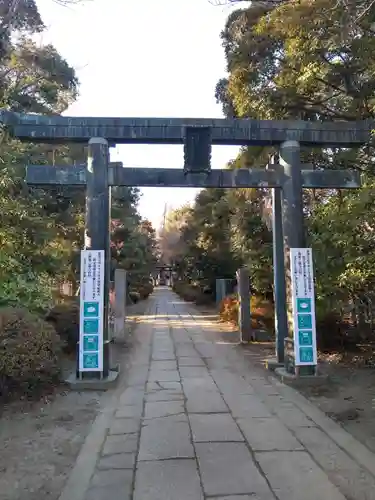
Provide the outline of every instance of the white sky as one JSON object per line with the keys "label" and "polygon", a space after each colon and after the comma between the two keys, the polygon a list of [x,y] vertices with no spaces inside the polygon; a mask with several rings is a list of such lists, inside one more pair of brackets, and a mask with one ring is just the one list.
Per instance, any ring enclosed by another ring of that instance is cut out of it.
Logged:
{"label": "white sky", "polygon": [[[79,100],[65,114],[77,116],[152,117],[192,117],[213,118],[222,117],[221,106],[215,103],[214,92],[217,81],[225,75],[225,58],[219,35],[230,12],[230,7],[215,7],[206,0],[88,0],[85,4],[69,7],[61,7],[52,0],[37,0],[43,20],[48,28],[42,39],[43,43],[52,43],[76,70],[81,83]],[[122,161],[125,166],[183,168],[183,146],[121,145],[112,151],[112,161]],[[155,228],[159,227],[165,203],[170,207],[176,207],[193,199],[197,191],[193,189],[144,188],[139,209],[142,216],[152,221]],[[213,147],[212,168],[223,168],[226,162],[236,156],[238,147]]]}

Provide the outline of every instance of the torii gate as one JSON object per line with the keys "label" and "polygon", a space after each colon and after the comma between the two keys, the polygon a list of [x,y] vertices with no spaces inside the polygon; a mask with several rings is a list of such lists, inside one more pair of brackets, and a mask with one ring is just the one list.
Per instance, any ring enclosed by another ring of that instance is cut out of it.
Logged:
{"label": "torii gate", "polygon": [[[26,179],[29,184],[48,186],[58,184],[87,186],[87,233],[93,236],[85,242],[85,249],[103,249],[107,263],[108,255],[110,186],[179,187],[208,188],[212,187],[233,188],[257,187],[264,188],[280,188],[282,224],[285,246],[289,249],[305,249],[302,202],[302,188],[341,189],[360,187],[360,178],[358,172],[329,170],[302,170],[300,160],[300,145],[319,145],[325,147],[359,147],[370,140],[371,125],[368,121],[344,122],[275,121],[242,119],[116,118],[45,116],[0,111],[0,122],[17,138],[24,141],[47,143],[89,143],[89,160],[87,165],[69,166],[28,166]],[[123,168],[119,164],[109,165],[109,145],[134,143],[157,144],[184,144],[185,163],[183,168],[163,169]],[[279,146],[279,163],[271,169],[210,170],[211,145],[275,145]],[[109,358],[107,321],[103,321],[102,344],[99,354],[103,360],[100,366],[83,373],[81,365],[76,376],[109,378]],[[280,305],[285,304],[285,287],[279,287],[276,297],[276,309],[278,318],[286,317],[285,305],[280,311]],[[287,333],[282,321],[277,332],[278,358],[282,362],[284,338]],[[279,239],[273,237],[279,261],[284,252]],[[107,264],[104,271],[104,289],[108,291],[109,273]],[[107,310],[109,293],[105,293],[103,311]],[[242,341],[249,341],[249,332],[245,332]],[[83,335],[80,336],[80,353],[83,348]],[[274,219],[280,231],[279,215]],[[285,252],[285,260],[289,261],[289,252]],[[98,218],[89,215],[96,213]],[[285,277],[290,281],[290,274]]]}

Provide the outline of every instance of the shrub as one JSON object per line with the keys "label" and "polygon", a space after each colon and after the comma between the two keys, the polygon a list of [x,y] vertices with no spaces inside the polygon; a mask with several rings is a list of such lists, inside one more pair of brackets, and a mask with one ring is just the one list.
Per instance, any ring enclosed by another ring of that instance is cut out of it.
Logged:
{"label": "shrub", "polygon": [[60,371],[60,360],[62,343],[52,326],[38,316],[31,313],[25,309],[8,307],[0,309],[0,396],[4,398],[9,397],[12,393],[19,392],[30,394],[36,390],[57,381]]}
{"label": "shrub", "polygon": [[255,329],[260,328],[264,328],[273,332],[274,328],[274,314],[275,314],[273,302],[263,297],[253,295],[251,298],[251,307],[252,327]]}
{"label": "shrub", "polygon": [[[265,328],[272,331],[274,327],[274,307],[271,301],[259,296],[251,296],[250,305],[252,325],[253,329]],[[220,305],[219,315],[221,320],[226,322],[230,322],[238,325],[239,303],[237,295],[232,295],[224,298]]]}
{"label": "shrub", "polygon": [[227,322],[238,324],[238,315],[239,305],[238,300],[236,295],[226,296],[220,303],[219,315],[221,320]]}
{"label": "shrub", "polygon": [[47,275],[30,272],[26,274],[14,274],[3,280],[0,287],[0,307],[11,307],[24,308],[32,312],[39,313],[45,313],[52,306],[52,295],[53,281]]}
{"label": "shrub", "polygon": [[152,283],[148,282],[144,282],[146,283],[143,283],[137,287],[137,290],[142,300],[146,299],[150,296],[153,291],[154,287],[153,287]]}
{"label": "shrub", "polygon": [[128,294],[131,301],[131,303],[133,303],[135,304],[139,302],[140,298],[141,298],[139,293],[137,291],[133,290],[129,291],[129,294]]}
{"label": "shrub", "polygon": [[174,286],[174,291],[184,300],[188,302],[196,302],[197,298],[199,301],[199,297],[203,295],[201,290],[199,286],[188,283],[182,282],[177,282]]}
{"label": "shrub", "polygon": [[53,325],[57,334],[64,343],[64,350],[69,353],[72,353],[76,351],[76,345],[79,340],[79,324],[80,316],[79,299],[73,299],[60,304],[53,307],[46,316],[45,320]]}

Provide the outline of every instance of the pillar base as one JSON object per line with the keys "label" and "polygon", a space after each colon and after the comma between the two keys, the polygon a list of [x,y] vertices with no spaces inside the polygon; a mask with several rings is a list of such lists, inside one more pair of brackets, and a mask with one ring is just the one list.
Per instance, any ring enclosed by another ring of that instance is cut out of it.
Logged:
{"label": "pillar base", "polygon": [[284,368],[284,363],[280,362],[279,363],[275,357],[270,357],[265,360],[265,366],[268,370],[273,372],[278,368]]}
{"label": "pillar base", "polygon": [[69,387],[72,391],[105,391],[114,388],[117,384],[119,378],[120,368],[116,367],[109,371],[108,376],[102,379],[98,378],[78,378],[75,371],[68,376],[65,381]]}
{"label": "pillar base", "polygon": [[285,368],[276,368],[275,373],[282,382],[288,385],[296,387],[312,387],[320,386],[326,383],[328,379],[328,376],[319,374],[313,375],[298,375],[291,373],[287,372]]}

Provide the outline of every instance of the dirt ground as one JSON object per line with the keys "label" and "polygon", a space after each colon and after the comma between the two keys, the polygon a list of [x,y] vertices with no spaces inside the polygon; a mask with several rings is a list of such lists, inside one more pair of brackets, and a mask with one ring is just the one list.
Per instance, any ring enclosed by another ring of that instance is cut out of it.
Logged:
{"label": "dirt ground", "polygon": [[357,355],[347,356],[344,361],[341,354],[337,354],[321,356],[320,370],[329,376],[327,383],[323,386],[312,389],[305,389],[301,392],[323,411],[340,424],[355,437],[375,453],[375,368],[365,366],[356,362]]}
{"label": "dirt ground", "polygon": [[[78,454],[96,416],[113,394],[113,390],[106,392],[72,392],[62,385],[50,396],[46,396],[37,402],[17,402],[1,407],[0,413],[0,500],[57,500],[60,495]],[[112,353],[112,361],[121,365],[121,373],[125,372],[129,356],[127,346],[114,346]],[[130,340],[137,316],[142,314],[143,305],[132,306],[129,324]]]}

